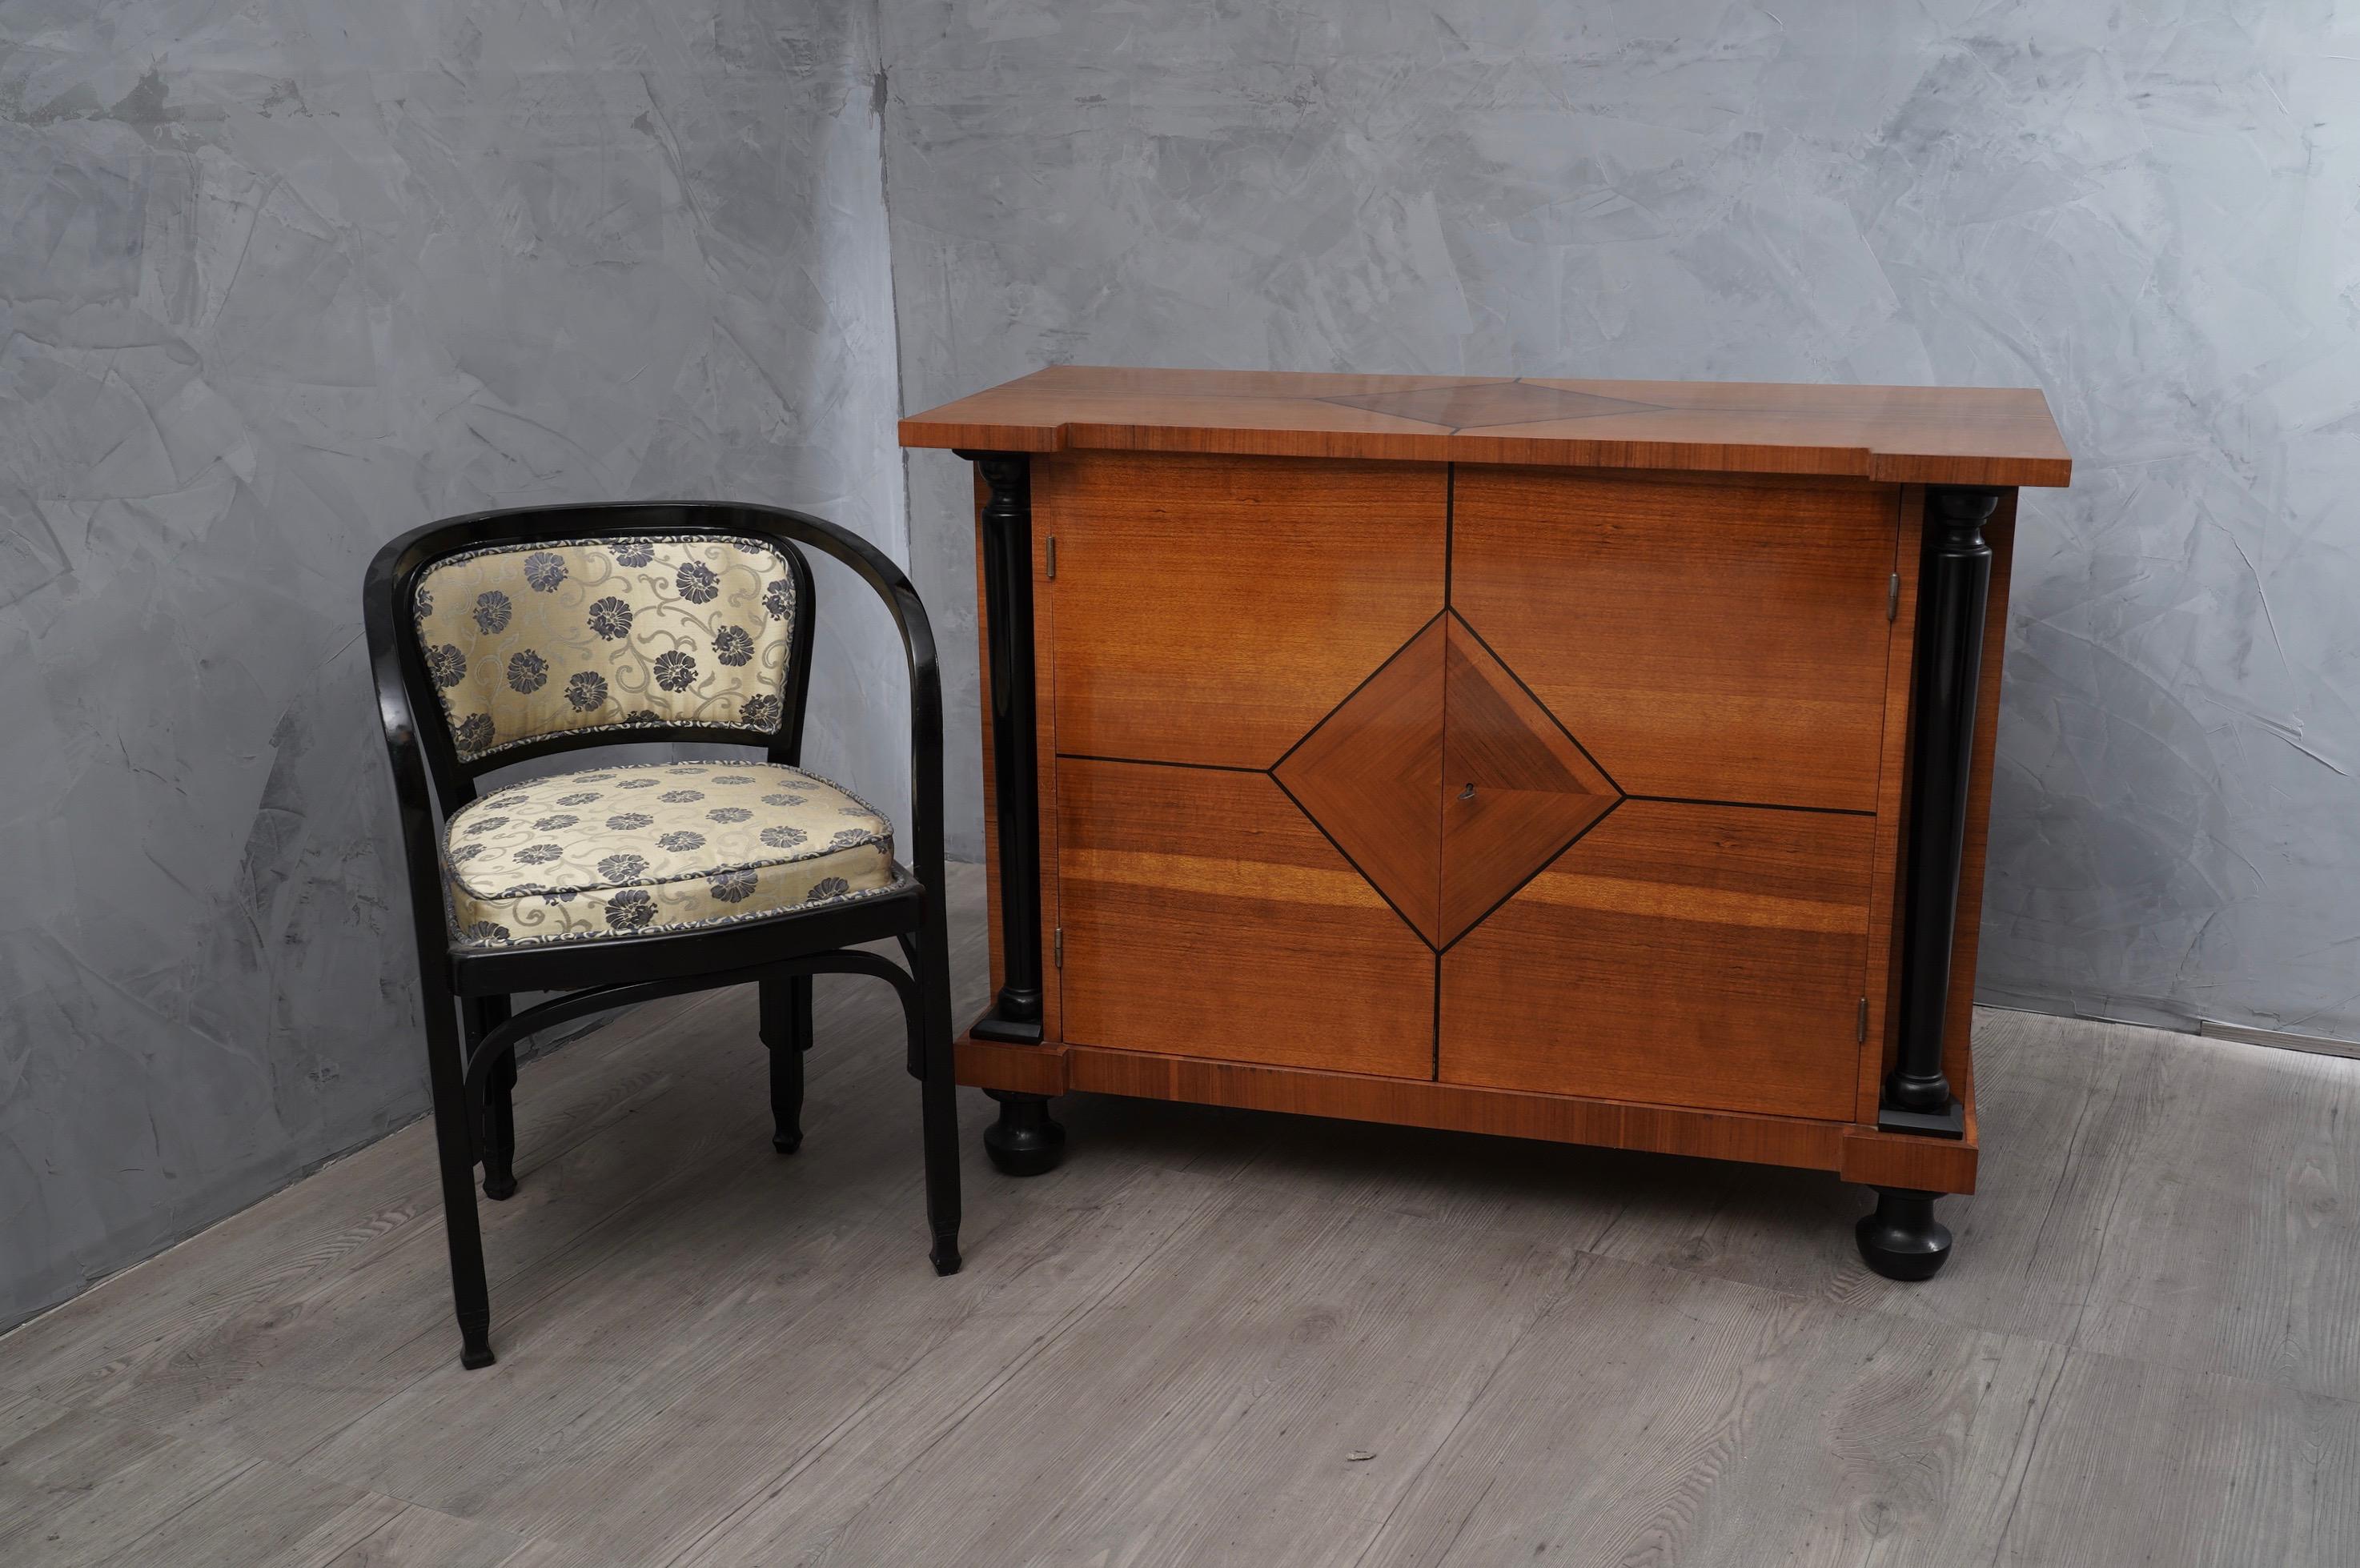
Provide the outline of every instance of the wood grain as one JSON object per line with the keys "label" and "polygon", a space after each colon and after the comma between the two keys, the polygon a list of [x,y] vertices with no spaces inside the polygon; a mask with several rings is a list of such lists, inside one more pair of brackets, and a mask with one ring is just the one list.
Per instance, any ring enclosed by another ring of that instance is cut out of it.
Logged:
{"label": "wood grain", "polygon": [[1605,1249],[1620,1257],[1679,1265],[1784,1293],[1815,1296],[1874,1312],[1927,1316],[2089,1348],[2153,1365],[2271,1383],[2336,1399],[2360,1399],[2360,1337],[2352,1334],[2349,1303],[2360,1290],[2360,1171],[2339,1152],[2352,1116],[2360,1114],[2360,1068],[2261,1047],[2230,1047],[2127,1026],[1985,1009],[1977,1012],[1978,1115],[1983,1136],[1973,1198],[1937,1205],[1957,1239],[1951,1264],[1928,1287],[1881,1280],[1859,1263],[1847,1229],[1860,1193],[1767,1171],[1683,1167],[1630,1206]]}
{"label": "wood grain", "polygon": [[1141,1051],[1188,1049],[1246,1060],[1424,1077],[1432,1072],[1434,960],[1424,942],[1265,774],[1085,760],[1062,757],[1059,796],[1065,961],[1062,974],[1067,1040]]}
{"label": "wood grain", "polygon": [[[1550,1310],[1573,1264],[1564,1253],[1502,1232],[1467,1237],[1452,1248],[1464,1266],[1433,1269],[1440,1226],[1405,1225],[1385,1213],[1276,1194],[1213,1212],[991,1390],[970,1420],[948,1428],[875,1491],[874,1500],[825,1542],[756,1561],[885,1564],[1285,1564],[1289,1568],[1348,1568],[1525,1327]],[[1076,1421],[1077,1408],[1103,1413],[1107,1420]]]}
{"label": "wood grain", "polygon": [[1372,1568],[1543,1562],[1754,1568],[1759,1564],[2092,1565],[2321,1564],[2346,1560],[2360,1544],[2353,1477],[2360,1411],[2229,1378],[2179,1374],[2040,1342],[1774,1295],[1666,1269],[1585,1259],[1566,1305],[1528,1330],[1360,1562]]}
{"label": "wood grain", "polygon": [[[1883,1077],[1897,1057],[1899,1039],[1898,998],[1907,882],[1900,873],[1900,845],[1907,844],[1916,603],[1923,533],[1924,493],[1915,487],[1905,489],[1898,572],[1902,586],[1888,680],[1885,772],[1879,804],[1879,838],[1872,936],[1870,1051],[1863,1053],[1857,1112],[1863,1122],[1874,1121]],[[1967,1108],[1969,1138],[1975,1137],[1972,1024],[1988,826],[1988,811],[2003,677],[2016,495],[2007,491],[1984,531],[1994,554],[1978,689],[1975,739],[1971,755],[1968,823],[1962,851],[1950,980],[1944,1026],[1943,1070]]]}
{"label": "wood grain", "polygon": [[1864,988],[1868,1000],[1865,1037],[1862,1042],[1855,1113],[1862,1124],[1874,1125],[1877,1116],[1884,1075],[1897,1051],[1899,1027],[1897,1000],[1901,972],[1902,885],[1898,867],[1907,833],[1910,711],[1914,696],[1916,623],[1925,496],[1923,486],[1903,486],[1893,575],[1895,583],[1893,632],[1888,641],[1874,844],[1869,895],[1870,926]]}
{"label": "wood grain", "polygon": [[1439,1061],[1444,1082],[1846,1121],[1852,1114],[1872,819],[1847,815],[1632,800],[1624,803],[1444,955]]}
{"label": "wood grain", "polygon": [[1888,482],[2004,485],[2067,485],[2072,463],[2038,390],[1190,371],[1055,365],[901,420],[901,445],[1040,452],[1085,450],[1321,457],[1839,476]]}
{"label": "wood grain", "polygon": [[[1477,1086],[1216,1059],[1208,1055],[1153,1053],[1062,1043],[1012,1048],[963,1037],[957,1043],[958,1082],[978,1087],[1049,1095],[1085,1093],[1206,1105],[1831,1171],[1860,1181],[1884,1181],[1928,1191],[1965,1193],[1975,1190],[1979,1149],[1970,1141],[1903,1137],[1841,1123]],[[1232,1049],[1225,1043],[1207,1041],[1196,1050]]]}
{"label": "wood grain", "polygon": [[[1396,1564],[1633,1561],[1732,1568],[1776,1563],[2247,1564],[2340,1568],[2360,1559],[2360,1171],[2347,1156],[2360,1064],[2133,1028],[1988,1010],[1977,1016],[1991,1145],[1977,1196],[1943,1202],[1959,1253],[1938,1279],[1909,1287],[1867,1275],[1849,1236],[1863,1194],[1821,1173],[1100,1097],[1059,1107],[1076,1139],[1065,1167],[1026,1183],[994,1178],[974,1143],[992,1108],[965,1094],[967,1269],[939,1281],[926,1267],[899,1011],[882,985],[824,977],[804,1153],[771,1154],[750,992],[656,1003],[522,1070],[523,1192],[487,1214],[502,1362],[481,1375],[454,1367],[428,1125],[416,1122],[0,1341],[0,1561],[477,1563],[510,1533],[530,1538],[501,1568],[990,1560]],[[1513,1106],[1544,1097],[1204,1062],[1182,1078],[1260,1083],[1309,1109],[1339,1080],[1370,1097],[1449,1094]],[[955,867],[957,1003],[981,1004],[980,878]],[[1143,1066],[1138,1055],[1075,1048],[1094,1073]]]}
{"label": "wood grain", "polygon": [[1440,801],[1444,764],[1446,617],[1437,617],[1273,769],[1275,779],[1427,942],[1439,943],[1441,886]]}
{"label": "wood grain", "polygon": [[1537,468],[1459,468],[1455,477],[1452,606],[1628,794],[1875,811],[1890,625],[1885,616],[1898,492],[1883,485],[1615,478]]}
{"label": "wood grain", "polygon": [[2016,493],[2007,491],[1984,531],[1993,554],[1969,790],[1969,814],[1961,861],[1961,876],[1944,1039],[1943,1066],[1954,1090],[1967,1105],[1967,1135],[1974,1138],[1972,1025],[1984,879],[1989,837],[1989,801],[1998,728],[2017,504]]}
{"label": "wood grain", "polygon": [[1979,1155],[1972,1140],[1882,1132],[1872,1126],[1844,1128],[1836,1170],[1845,1180],[1864,1185],[1949,1193],[1972,1193],[1976,1189]]}
{"label": "wood grain", "polygon": [[1277,1111],[1812,1169],[1833,1170],[1840,1161],[1842,1127],[1798,1118],[1719,1112],[1577,1095],[1513,1092],[1447,1081],[1399,1080],[1344,1073],[1285,1069],[1213,1059],[1066,1047],[1067,1080],[1072,1090]]}
{"label": "wood grain", "polygon": [[1053,719],[1062,754],[1257,768],[1271,767],[1443,608],[1447,478],[1441,467],[1306,461],[1098,455],[1038,465],[1034,485],[1035,532],[1058,538]]}
{"label": "wood grain", "polygon": [[1611,809],[1619,797],[1611,783],[1455,615],[1448,617],[1447,723],[1444,731],[1445,768],[1442,810],[1442,942],[1453,942]]}

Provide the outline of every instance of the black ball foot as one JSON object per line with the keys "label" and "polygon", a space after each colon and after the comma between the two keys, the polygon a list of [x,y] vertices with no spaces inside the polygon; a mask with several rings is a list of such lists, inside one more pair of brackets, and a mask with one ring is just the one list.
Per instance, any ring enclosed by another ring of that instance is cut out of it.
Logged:
{"label": "black ball foot", "polygon": [[496,1358],[487,1338],[467,1340],[464,1346],[461,1359],[463,1369],[473,1370],[494,1365]]}
{"label": "black ball foot", "polygon": [[773,1143],[774,1150],[782,1155],[792,1154],[800,1149],[803,1135],[799,1128],[774,1130]]}
{"label": "black ball foot", "polygon": [[1000,1106],[998,1120],[984,1132],[984,1144],[988,1157],[999,1171],[1010,1176],[1027,1177],[1046,1173],[1061,1163],[1065,1139],[1065,1128],[1048,1116],[1048,1099],[1043,1096],[989,1091]]}
{"label": "black ball foot", "polygon": [[1947,1261],[1953,1243],[1950,1231],[1933,1217],[1933,1206],[1937,1193],[1878,1188],[1876,1208],[1856,1223],[1855,1236],[1862,1258],[1874,1272],[1888,1279],[1914,1282],[1931,1279]]}
{"label": "black ball foot", "polygon": [[513,1196],[519,1189],[519,1182],[512,1171],[504,1170],[487,1170],[482,1184],[482,1190],[486,1197],[497,1201],[504,1201]]}
{"label": "black ball foot", "polygon": [[930,1255],[930,1259],[938,1277],[945,1277],[957,1273],[962,1267],[963,1261],[955,1235],[946,1236],[935,1236]]}

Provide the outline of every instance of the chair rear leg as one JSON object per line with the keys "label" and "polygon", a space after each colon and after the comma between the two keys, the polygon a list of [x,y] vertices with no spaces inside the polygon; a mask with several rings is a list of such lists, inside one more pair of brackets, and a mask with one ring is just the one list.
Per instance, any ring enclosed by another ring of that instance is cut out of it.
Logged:
{"label": "chair rear leg", "polygon": [[518,1081],[518,1063],[513,1051],[504,1055],[491,1071],[486,1084],[487,1094],[483,1191],[486,1197],[503,1202],[516,1193],[519,1183],[513,1169],[516,1143],[513,1093]]}
{"label": "chair rear leg", "polygon": [[922,1125],[927,1212],[932,1240],[930,1257],[938,1277],[956,1273],[963,1264],[957,1239],[962,1215],[947,944],[939,929],[922,931],[907,948],[917,984],[912,1001],[912,1026],[922,1033],[913,1055],[921,1067]]}
{"label": "chair rear leg", "polygon": [[491,1365],[496,1359],[488,1340],[489,1301],[474,1182],[474,1141],[464,1088],[461,1035],[452,996],[431,974],[423,988],[434,1125],[455,1313],[463,1335],[462,1367],[473,1369]]}
{"label": "chair rear leg", "polygon": [[761,1036],[770,1051],[771,1105],[774,1122],[773,1146],[781,1154],[795,1152],[803,1139],[800,1118],[804,1094],[803,1055],[813,1045],[813,977],[806,974],[759,982]]}
{"label": "chair rear leg", "polygon": [[[519,1186],[513,1169],[516,1145],[513,1094],[518,1080],[518,1064],[512,1050],[493,1065],[486,1080],[482,1190],[486,1197],[501,1202],[514,1195]],[[511,1011],[508,996],[494,996],[468,999],[464,1005],[467,1019],[467,1037],[470,1049],[491,1029],[508,1020]]]}

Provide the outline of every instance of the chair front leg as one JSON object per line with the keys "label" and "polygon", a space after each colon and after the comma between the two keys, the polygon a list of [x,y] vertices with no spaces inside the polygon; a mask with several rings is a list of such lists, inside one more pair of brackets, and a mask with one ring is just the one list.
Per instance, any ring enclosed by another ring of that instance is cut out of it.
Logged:
{"label": "chair front leg", "polygon": [[430,961],[424,968],[422,992],[433,1116],[455,1313],[463,1336],[462,1367],[473,1369],[491,1365],[496,1360],[488,1339],[489,1301],[474,1182],[474,1139],[464,1077],[463,1040],[453,997]]}
{"label": "chair front leg", "polygon": [[[519,1188],[513,1166],[516,1144],[513,1092],[518,1081],[518,1064],[512,1049],[492,1066],[485,1082],[486,1100],[483,1123],[483,1191],[486,1196],[499,1202],[511,1197]],[[467,998],[463,1004],[468,1049],[472,1051],[487,1031],[508,1019],[510,1013],[510,999],[501,995]]]}
{"label": "chair front leg", "polygon": [[782,1154],[795,1152],[803,1139],[800,1119],[804,1096],[803,1055],[813,1046],[813,977],[805,974],[759,982],[760,1033],[770,1053],[770,1095],[774,1124],[773,1148]]}

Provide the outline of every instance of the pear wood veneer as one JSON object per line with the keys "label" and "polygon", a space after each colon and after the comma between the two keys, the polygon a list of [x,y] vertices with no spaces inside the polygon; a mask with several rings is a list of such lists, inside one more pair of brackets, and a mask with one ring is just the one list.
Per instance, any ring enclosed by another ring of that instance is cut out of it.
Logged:
{"label": "pear wood veneer", "polygon": [[1042,975],[996,973],[1001,999],[958,1045],[959,1079],[1016,1097],[1099,1091],[1819,1168],[1904,1195],[1972,1191],[1978,1146],[1967,1031],[2016,485],[2067,484],[2070,463],[2038,392],[1182,372],[1058,367],[902,421],[901,441],[978,457],[989,725],[1009,723],[1010,637],[1029,592],[1037,798],[1011,802],[1005,761],[986,770],[995,865],[1038,865],[1038,883],[992,917],[1039,922]]}

